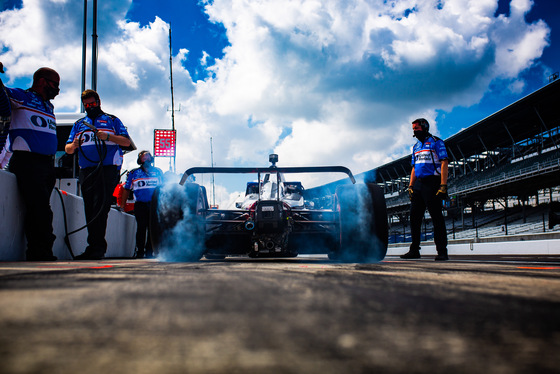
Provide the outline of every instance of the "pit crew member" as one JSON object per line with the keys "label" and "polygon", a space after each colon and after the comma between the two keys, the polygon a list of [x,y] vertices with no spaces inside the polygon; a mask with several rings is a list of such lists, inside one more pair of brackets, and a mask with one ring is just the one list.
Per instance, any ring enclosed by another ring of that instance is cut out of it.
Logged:
{"label": "pit crew member", "polygon": [[88,115],[75,122],[64,150],[69,154],[73,154],[77,149],[80,169],[79,178],[83,199],[88,232],[88,245],[83,253],[75,257],[76,260],[98,260],[103,258],[107,249],[107,243],[105,238],[108,215],[112,200],[112,194],[119,180],[119,173],[122,163],[123,153],[120,146],[128,147],[131,143],[128,132],[120,120],[115,116],[102,111],[98,93],[93,90],[85,90],[80,97]]}
{"label": "pit crew member", "polygon": [[404,259],[420,259],[420,251],[421,226],[426,207],[431,217],[434,229],[434,240],[437,252],[436,261],[443,261],[448,260],[446,227],[442,212],[442,199],[447,198],[448,157],[445,145],[443,141],[429,133],[429,122],[422,117],[412,122],[413,134],[418,140],[413,147],[412,162],[412,170],[408,190],[409,196],[411,201],[410,220],[412,241],[409,252],[400,257]]}
{"label": "pit crew member", "polygon": [[[5,127],[3,133],[8,135],[9,147],[8,151],[13,153],[7,169],[16,176],[18,189],[25,207],[24,230],[27,239],[26,260],[31,261],[53,261],[57,260],[52,250],[55,237],[52,226],[53,214],[50,205],[50,197],[55,184],[54,155],[57,149],[56,122],[53,105],[49,102],[59,94],[60,75],[54,70],[43,66],[34,73],[32,86],[28,89],[12,88],[5,87],[0,80],[0,107],[2,111],[2,117],[11,116],[11,123],[4,121]],[[0,139],[3,147],[5,136]]]}
{"label": "pit crew member", "polygon": [[[121,209],[124,209],[130,192],[133,192],[135,200],[134,209],[134,214],[137,222],[136,243],[137,252],[135,257],[140,258],[146,257],[149,258],[153,257],[152,247],[150,234],[148,228],[150,212],[150,205],[153,194],[157,186],[163,183],[163,172],[158,168],[153,166],[154,159],[148,150],[139,152],[137,162],[140,167],[133,170],[129,173],[125,184],[121,201]],[[147,242],[146,241],[146,232],[148,231]]]}

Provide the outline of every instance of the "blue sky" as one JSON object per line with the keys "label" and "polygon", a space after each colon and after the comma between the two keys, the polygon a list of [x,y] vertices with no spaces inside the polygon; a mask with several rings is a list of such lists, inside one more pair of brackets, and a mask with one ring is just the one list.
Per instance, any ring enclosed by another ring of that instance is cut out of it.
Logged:
{"label": "blue sky", "polygon": [[[239,0],[104,0],[99,2],[99,45],[98,88],[105,111],[120,116],[140,149],[153,149],[153,129],[170,127],[169,59],[168,28],[173,32],[173,71],[178,137],[177,170],[210,164],[210,136],[213,140],[214,163],[221,166],[265,165],[269,152],[279,153],[281,165],[345,165],[358,174],[409,153],[413,142],[409,123],[420,116],[429,119],[434,133],[445,139],[546,84],[549,75],[560,70],[559,24],[560,10],[556,0]],[[0,59],[7,69],[1,80],[10,87],[29,87],[31,74],[40,66],[54,67],[62,76],[61,93],[53,102],[57,113],[78,112],[81,83],[82,0],[0,0]],[[125,156],[125,166],[135,167],[136,154]],[[165,170],[170,162],[158,158],[157,164]],[[92,43],[88,38],[88,62]]]}
{"label": "blue sky", "polygon": [[[560,35],[560,30],[551,26],[560,24],[560,4],[552,0],[535,2],[531,10],[526,16],[527,22],[532,23],[543,19],[550,29],[549,46],[545,48],[540,58],[525,71],[518,75],[525,84],[522,90],[512,90],[508,88],[511,80],[497,80],[489,85],[482,99],[477,103],[469,107],[459,106],[450,111],[444,111],[438,112],[437,121],[442,125],[441,132],[445,137],[452,135],[457,132],[459,126],[471,125],[492,114],[515,101],[540,88],[548,82],[548,78],[552,73],[560,71],[560,49],[559,45]],[[509,15],[509,1],[500,0],[497,14]],[[448,127],[449,131],[443,130]]]}
{"label": "blue sky", "polygon": [[125,17],[132,21],[139,22],[143,27],[154,21],[155,14],[170,24],[172,31],[172,47],[175,52],[182,48],[187,48],[191,58],[184,62],[184,66],[195,80],[206,78],[209,73],[206,68],[200,65],[198,61],[203,57],[203,51],[210,56],[209,64],[213,64],[215,58],[223,57],[223,49],[229,44],[226,36],[224,27],[218,23],[212,23],[204,11],[203,5],[195,1],[169,1],[147,0],[138,0],[133,2]]}

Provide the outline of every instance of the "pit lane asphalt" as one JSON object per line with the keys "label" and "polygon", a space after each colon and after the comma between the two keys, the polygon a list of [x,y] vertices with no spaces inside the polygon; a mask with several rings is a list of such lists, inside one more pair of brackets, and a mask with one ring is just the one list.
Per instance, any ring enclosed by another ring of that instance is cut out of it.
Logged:
{"label": "pit lane asphalt", "polygon": [[432,257],[410,262],[391,256],[376,264],[344,264],[330,262],[323,256],[280,260],[231,259],[193,263],[173,263],[145,260],[112,259],[99,261],[39,263],[0,263],[0,373],[424,373],[560,373],[560,257],[454,257],[448,262],[434,262]]}

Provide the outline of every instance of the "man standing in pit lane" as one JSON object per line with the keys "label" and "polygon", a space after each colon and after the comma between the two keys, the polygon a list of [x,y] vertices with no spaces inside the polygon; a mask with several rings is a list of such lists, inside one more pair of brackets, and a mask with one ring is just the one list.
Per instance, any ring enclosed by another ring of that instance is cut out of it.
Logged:
{"label": "man standing in pit lane", "polygon": [[[148,229],[150,210],[150,205],[153,194],[157,186],[163,184],[163,174],[161,169],[153,166],[154,159],[148,150],[139,152],[137,162],[141,166],[133,170],[128,174],[121,201],[121,210],[125,208],[126,202],[131,191],[134,193],[135,202],[134,207],[134,214],[137,222],[136,243],[137,253],[136,258],[152,258],[153,256],[150,233]],[[148,234],[146,243],[146,231]]]}
{"label": "man standing in pit lane", "polygon": [[[27,240],[26,260],[31,261],[56,261],[57,259],[53,254],[52,249],[55,238],[52,225],[53,215],[50,205],[50,197],[55,184],[54,155],[57,149],[56,122],[53,106],[50,101],[58,95],[60,79],[59,74],[51,68],[44,67],[39,69],[34,73],[32,86],[28,89],[12,88],[5,87],[0,79],[0,116],[5,117],[11,116],[11,122],[7,122],[0,136],[0,151],[4,146],[7,133],[9,144],[9,151],[13,153],[8,166],[8,171],[12,172],[16,177],[18,189],[25,207],[24,230]],[[0,64],[0,71],[4,67]]]}
{"label": "man standing in pit lane", "polygon": [[115,116],[101,111],[99,94],[93,90],[86,90],[81,94],[81,99],[86,111],[87,116],[80,119],[73,125],[65,149],[66,153],[71,154],[78,150],[80,171],[79,178],[83,200],[88,232],[88,245],[83,253],[75,257],[76,260],[98,260],[103,258],[107,249],[107,243],[105,238],[108,215],[111,205],[113,192],[119,180],[119,171],[122,164],[123,153],[120,146],[128,147],[131,143],[129,134],[120,120]]}
{"label": "man standing in pit lane", "polygon": [[414,134],[418,141],[413,147],[412,162],[412,170],[408,190],[409,196],[411,201],[410,220],[412,241],[409,252],[400,257],[404,259],[420,259],[420,251],[421,225],[427,207],[432,220],[434,231],[434,240],[438,254],[435,260],[440,261],[448,260],[447,243],[447,235],[445,221],[442,212],[442,199],[447,199],[448,157],[445,145],[443,141],[429,133],[429,122],[422,117],[411,122]]}

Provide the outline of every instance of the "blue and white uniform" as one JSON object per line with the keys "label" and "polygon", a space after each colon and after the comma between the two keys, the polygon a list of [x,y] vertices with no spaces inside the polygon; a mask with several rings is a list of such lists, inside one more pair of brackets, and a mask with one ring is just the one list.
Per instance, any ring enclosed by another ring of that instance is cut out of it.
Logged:
{"label": "blue and white uniform", "polygon": [[7,132],[9,143],[8,151],[13,152],[7,169],[16,176],[19,194],[23,200],[25,208],[24,229],[27,240],[26,260],[57,260],[53,254],[52,249],[55,238],[52,225],[53,215],[50,205],[50,197],[55,184],[55,173],[53,156],[56,152],[58,143],[56,133],[56,123],[53,106],[48,100],[44,100],[42,96],[30,89],[11,88],[5,87],[0,83],[0,116],[4,117],[11,116],[11,123],[1,121],[7,125],[4,131],[0,128],[0,146],[4,146]]}
{"label": "blue and white uniform", "polygon": [[[99,161],[99,153],[92,130],[85,123],[95,126],[99,130],[109,133],[109,136],[120,135],[129,138],[127,130],[119,119],[115,116],[106,113],[102,113],[93,120],[87,116],[76,121],[71,130],[67,144],[72,143],[76,136],[80,137],[84,140],[79,149],[79,164],[80,168],[94,167],[98,165]],[[103,165],[115,165],[120,167],[122,165],[123,153],[119,145],[113,142],[109,139],[106,143],[107,152],[103,161]]]}
{"label": "blue and white uniform", "polygon": [[[137,257],[141,259],[145,255],[152,258],[153,252],[151,242],[150,233],[148,229],[150,213],[150,205],[153,194],[157,186],[163,183],[163,174],[161,169],[151,166],[146,167],[142,167],[132,170],[128,175],[124,188],[127,190],[132,190],[135,198],[134,213],[137,223],[136,239]],[[148,165],[146,162],[144,165]]]}
{"label": "blue and white uniform", "polygon": [[124,188],[133,191],[135,200],[138,202],[143,202],[147,203],[151,202],[152,196],[157,186],[163,183],[163,174],[160,168],[150,167],[145,170],[141,167],[131,171],[128,176]]}
{"label": "blue and white uniform", "polygon": [[11,88],[5,87],[6,92],[10,100],[11,110],[11,121],[9,132],[10,151],[26,151],[44,155],[55,155],[58,143],[56,133],[56,122],[53,105],[48,101],[43,100],[38,94],[29,89],[25,90],[18,88]]}
{"label": "blue and white uniform", "polygon": [[441,139],[430,136],[423,141],[419,141],[413,146],[412,153],[412,159],[411,163],[414,168],[416,178],[422,178],[430,176],[437,176],[441,175],[441,161],[448,159],[446,148],[444,143]]}
{"label": "blue and white uniform", "polygon": [[412,241],[410,247],[410,252],[415,252],[419,254],[421,238],[421,227],[424,217],[426,209],[429,211],[434,229],[434,240],[438,254],[447,256],[447,235],[444,218],[442,212],[442,201],[437,195],[438,190],[442,182],[441,171],[442,161],[448,159],[446,148],[444,142],[440,139],[430,135],[423,142],[419,140],[413,147],[412,162],[416,179],[412,187],[413,191],[411,199],[410,222]]}
{"label": "blue and white uniform", "polygon": [[[77,138],[82,140],[81,145],[77,148],[80,168],[79,179],[83,200],[88,232],[88,245],[83,253],[76,258],[85,259],[102,258],[107,251],[107,243],[105,239],[107,221],[111,203],[111,197],[119,179],[119,171],[122,164],[123,153],[118,144],[111,141],[110,136],[123,136],[129,138],[128,132],[120,120],[115,116],[100,111],[93,121],[88,115],[76,121],[71,130],[67,143],[71,143]],[[91,128],[87,124],[109,134],[109,139],[105,141],[98,140]]]}

